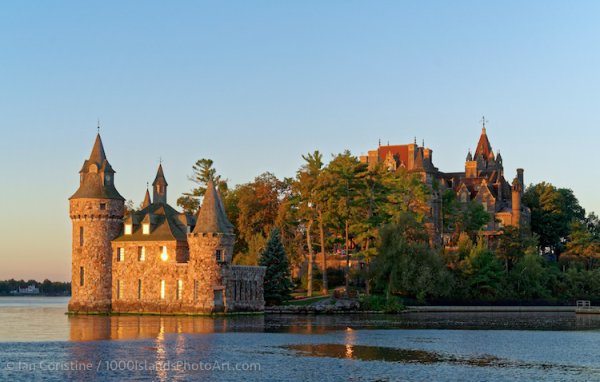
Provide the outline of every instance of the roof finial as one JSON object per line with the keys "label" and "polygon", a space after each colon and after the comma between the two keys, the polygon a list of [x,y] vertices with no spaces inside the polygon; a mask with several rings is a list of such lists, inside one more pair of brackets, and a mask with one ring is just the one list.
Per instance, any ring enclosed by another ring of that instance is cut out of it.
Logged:
{"label": "roof finial", "polygon": [[414,143],[416,146],[417,142],[417,139],[415,135],[414,139]]}
{"label": "roof finial", "polygon": [[99,135],[100,125],[100,121],[98,117],[97,122],[97,132]]}
{"label": "roof finial", "polygon": [[380,148],[381,144],[381,139],[379,139],[378,145]]}
{"label": "roof finial", "polygon": [[423,138],[422,143],[422,147],[425,147],[425,142]]}
{"label": "roof finial", "polygon": [[147,191],[149,188],[149,182],[147,182]]}
{"label": "roof finial", "polygon": [[387,142],[387,146],[390,146],[389,139]]}
{"label": "roof finial", "polygon": [[480,121],[482,124],[482,128],[484,132],[486,129],[486,123],[489,122],[489,121],[485,119],[485,116],[482,116],[482,119]]}
{"label": "roof finial", "polygon": [[159,159],[159,165],[162,165],[162,156],[160,156]]}

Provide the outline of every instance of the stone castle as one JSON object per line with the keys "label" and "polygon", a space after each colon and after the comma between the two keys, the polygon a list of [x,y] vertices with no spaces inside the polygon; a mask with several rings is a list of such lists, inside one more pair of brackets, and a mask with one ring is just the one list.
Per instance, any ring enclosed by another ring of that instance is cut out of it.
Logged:
{"label": "stone castle", "polygon": [[85,160],[80,172],[80,186],[70,199],[70,217],[72,221],[72,296],[67,309],[72,313],[141,313],[164,314],[197,314],[244,311],[262,311],[264,307],[263,286],[265,267],[232,265],[234,239],[233,226],[228,219],[219,193],[214,184],[210,181],[197,217],[178,212],[167,203],[167,183],[161,163],[153,184],[153,198],[147,189],[141,209],[125,216],[124,200],[115,187],[114,171],[106,157],[101,137],[98,133],[89,159]]}
{"label": "stone castle", "polygon": [[417,174],[433,193],[429,203],[430,211],[427,224],[434,245],[452,245],[456,239],[451,233],[443,231],[442,194],[451,189],[460,203],[475,202],[481,204],[490,217],[488,224],[483,228],[482,233],[489,240],[500,233],[503,227],[510,226],[526,228],[530,226],[530,210],[521,202],[525,186],[523,169],[518,168],[514,179],[510,184],[505,178],[502,154],[494,154],[488,137],[484,118],[482,130],[474,155],[469,149],[466,159],[464,172],[443,172],[433,165],[433,151],[423,145],[419,146],[416,141],[412,144],[379,146],[376,150],[368,151],[368,155],[360,157],[362,163],[367,163],[370,167],[382,163],[389,171],[398,171],[402,169]]}

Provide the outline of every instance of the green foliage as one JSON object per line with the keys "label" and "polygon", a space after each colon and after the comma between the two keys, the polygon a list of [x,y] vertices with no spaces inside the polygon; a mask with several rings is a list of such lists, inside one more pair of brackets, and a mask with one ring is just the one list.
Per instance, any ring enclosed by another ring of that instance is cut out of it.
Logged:
{"label": "green foliage", "polygon": [[289,300],[292,288],[289,263],[283,246],[281,242],[279,230],[275,228],[271,232],[269,239],[264,250],[260,256],[259,265],[267,267],[264,282],[264,294],[265,302],[270,305],[278,305],[285,301]]}
{"label": "green foliage", "polygon": [[201,199],[205,193],[207,184],[211,179],[218,186],[219,190],[222,194],[226,192],[227,188],[227,184],[226,181],[221,180],[221,176],[217,175],[216,170],[213,166],[213,162],[211,159],[201,158],[192,167],[192,174],[189,178],[189,180],[198,185],[188,193],[185,193],[177,199],[177,205],[181,207],[187,213],[195,214],[200,206]]}
{"label": "green foliage", "polygon": [[34,280],[19,280],[11,279],[9,280],[0,281],[0,295],[10,295],[10,292],[18,289],[19,288],[24,288],[30,285],[33,285],[40,289],[40,294],[44,295],[57,296],[70,295],[71,291],[71,282],[53,282],[47,279],[41,282]]}
{"label": "green foliage", "polygon": [[368,296],[362,296],[359,301],[360,303],[360,309],[366,311],[382,311],[386,313],[399,313],[405,310],[405,308],[402,299],[396,296],[374,295]]}
{"label": "green foliage", "polygon": [[466,258],[463,267],[463,275],[465,278],[469,297],[478,300],[493,300],[502,297],[504,274],[504,270],[501,263],[497,259],[495,255],[486,248],[484,241],[480,239],[477,245],[471,249],[470,255]]}
{"label": "green foliage", "polygon": [[549,183],[543,182],[528,187],[525,192],[523,197],[523,201],[531,210],[531,226],[532,232],[539,236],[539,244],[540,248],[554,254],[559,255],[564,249],[564,243],[569,235],[571,223],[576,220],[581,222],[585,220],[585,211],[579,204],[572,191],[568,189],[558,189]]}
{"label": "green foliage", "polygon": [[379,248],[379,254],[374,262],[373,279],[376,289],[384,291],[387,297],[393,294],[399,294],[414,297],[421,301],[431,297],[437,297],[447,294],[450,288],[451,279],[440,255],[429,248],[427,234],[422,224],[418,222],[414,214],[407,213],[400,216],[397,222],[384,228],[381,237],[381,244]]}

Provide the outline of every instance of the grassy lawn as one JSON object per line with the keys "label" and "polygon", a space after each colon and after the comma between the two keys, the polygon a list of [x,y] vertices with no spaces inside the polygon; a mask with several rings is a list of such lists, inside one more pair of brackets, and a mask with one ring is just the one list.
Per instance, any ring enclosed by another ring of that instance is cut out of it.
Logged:
{"label": "grassy lawn", "polygon": [[304,298],[296,300],[291,300],[284,303],[284,305],[299,305],[297,306],[309,305],[315,302],[326,299],[332,297],[329,295],[325,295],[327,296],[317,296],[309,298]]}

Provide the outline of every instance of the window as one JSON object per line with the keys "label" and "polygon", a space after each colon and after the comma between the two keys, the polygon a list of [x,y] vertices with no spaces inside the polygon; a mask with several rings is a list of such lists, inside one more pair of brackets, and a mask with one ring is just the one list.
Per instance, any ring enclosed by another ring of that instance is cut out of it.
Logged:
{"label": "window", "polygon": [[194,280],[194,283],[193,296],[195,303],[198,299],[198,295],[199,287],[198,280]]}
{"label": "window", "polygon": [[125,235],[131,235],[132,233],[132,225],[130,224],[126,224],[125,227]]}
{"label": "window", "polygon": [[168,259],[167,247],[166,246],[162,246],[161,249],[161,253],[160,257],[162,261],[167,261]]}
{"label": "window", "polygon": [[160,298],[164,300],[165,298],[165,280],[161,280],[160,287]]}
{"label": "window", "polygon": [[122,297],[122,280],[117,280],[117,299],[121,299]]}
{"label": "window", "polygon": [[139,246],[138,249],[138,261],[145,261],[145,247],[141,246]]}
{"label": "window", "polygon": [[106,210],[106,203],[100,203],[100,210]]}
{"label": "window", "polygon": [[124,248],[120,247],[118,248],[117,249],[117,262],[121,262],[124,261],[124,257],[125,253],[124,252]]}
{"label": "window", "polygon": [[138,299],[142,299],[142,281],[140,278],[138,281]]}
{"label": "window", "polygon": [[84,244],[84,227],[82,226],[80,226],[79,233],[79,240],[80,246],[83,246]]}
{"label": "window", "polygon": [[147,235],[150,234],[150,224],[148,223],[144,223],[142,227],[143,229],[143,234]]}
{"label": "window", "polygon": [[176,296],[177,300],[181,300],[182,298],[183,281],[182,280],[178,280],[177,283],[177,287]]}
{"label": "window", "polygon": [[221,249],[217,249],[216,252],[216,261],[218,262],[222,262],[222,251]]}
{"label": "window", "polygon": [[80,275],[79,273],[80,279],[80,286],[83,287],[84,285],[85,277],[84,272],[84,268],[82,265],[80,268]]}

